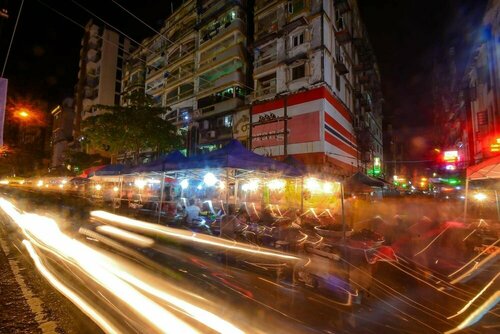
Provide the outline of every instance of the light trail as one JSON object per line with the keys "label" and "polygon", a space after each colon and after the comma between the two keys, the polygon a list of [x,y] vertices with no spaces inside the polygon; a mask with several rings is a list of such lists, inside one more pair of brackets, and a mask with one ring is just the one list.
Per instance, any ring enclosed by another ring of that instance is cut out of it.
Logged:
{"label": "light trail", "polygon": [[126,231],[122,229],[107,225],[105,225],[96,227],[97,231],[106,235],[114,237],[120,240],[125,241],[140,247],[150,247],[154,245],[154,240],[148,237],[143,236],[132,232]]}
{"label": "light trail", "polygon": [[467,278],[471,276],[474,272],[481,268],[486,264],[497,257],[497,256],[500,252],[500,250],[496,250],[495,252],[489,255],[471,268],[466,272],[458,277],[454,279],[449,283],[454,284],[455,284],[462,281]]}
{"label": "light trail", "polygon": [[500,239],[497,239],[494,243],[490,245],[473,258],[471,260],[461,267],[454,272],[448,275],[450,278],[455,275],[468,266],[483,254],[493,247],[497,245],[496,244],[500,242]]}
{"label": "light trail", "polygon": [[297,261],[301,258],[276,251],[256,249],[246,244],[235,242],[206,235],[200,235],[196,233],[163,226],[133,219],[113,214],[103,211],[92,211],[91,216],[103,219],[127,227],[160,234],[170,237],[196,243],[212,246],[218,248],[256,255],[290,261],[289,260]]}
{"label": "light trail", "polygon": [[441,235],[449,229],[449,227],[446,227],[443,231],[438,234],[429,244],[420,251],[413,255],[416,256],[417,256],[422,253],[430,247],[435,241],[441,237]]}
{"label": "light trail", "polygon": [[500,273],[497,273],[495,277],[486,284],[477,295],[473,298],[460,310],[454,315],[448,317],[447,319],[450,319],[455,317],[461,314],[465,311],[482,295],[494,282],[500,275]]}
{"label": "light trail", "polygon": [[26,248],[35,265],[40,272],[51,285],[67,298],[98,325],[105,333],[117,334],[121,332],[109,322],[105,318],[74,292],[58,280],[43,264],[40,258],[36,252],[32,244],[27,240],[23,240],[23,244]]}
{"label": "light trail", "polygon": [[[217,316],[207,311],[165,291],[169,286],[163,283],[160,288],[147,283],[132,275],[123,270],[118,263],[107,256],[66,235],[60,231],[56,222],[49,218],[33,214],[21,213],[12,204],[0,197],[0,207],[23,231],[25,237],[51,252],[63,260],[71,262],[97,283],[122,302],[135,314],[155,328],[152,330],[164,333],[198,333],[198,330],[154,301],[143,292],[157,297],[169,303],[175,310],[180,311],[201,325],[222,333],[243,333],[237,327]],[[94,320],[104,330],[111,333],[118,333],[119,331],[74,293],[57,280],[43,265],[41,260],[34,248],[32,242],[25,240],[24,244],[30,255],[34,260],[37,268],[47,279],[52,284]],[[100,230],[136,241],[146,241],[151,238],[143,239],[133,233],[110,226],[104,226]]]}
{"label": "light trail", "polygon": [[497,305],[500,300],[500,291],[496,291],[493,295],[488,298],[484,303],[473,312],[461,323],[456,327],[444,333],[446,334],[453,334],[473,325],[482,319],[491,309]]}

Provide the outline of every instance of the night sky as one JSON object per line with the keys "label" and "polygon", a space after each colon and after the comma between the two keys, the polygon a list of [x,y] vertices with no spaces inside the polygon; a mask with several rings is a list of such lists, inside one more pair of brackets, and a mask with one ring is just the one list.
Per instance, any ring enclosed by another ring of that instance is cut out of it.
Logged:
{"label": "night sky", "polygon": [[[381,71],[385,103],[386,121],[390,121],[397,128],[414,127],[428,127],[431,123],[431,72],[434,59],[439,58],[439,49],[458,27],[461,31],[480,22],[486,0],[359,0],[360,7]],[[80,42],[82,35],[82,29],[49,9],[38,0],[26,0],[5,76],[10,80],[10,91],[46,100],[53,106],[66,96],[72,96],[77,78]],[[91,1],[77,1],[127,34],[138,40],[153,34],[149,29],[114,4],[111,0]],[[170,2],[154,0],[128,1],[121,0],[120,3],[157,29],[170,12]],[[0,26],[0,66],[3,61],[21,0],[3,0],[4,6],[8,8],[11,18]],[[42,0],[48,5],[83,25],[90,19],[91,15],[71,1]],[[470,32],[470,40],[475,39],[475,32]]]}

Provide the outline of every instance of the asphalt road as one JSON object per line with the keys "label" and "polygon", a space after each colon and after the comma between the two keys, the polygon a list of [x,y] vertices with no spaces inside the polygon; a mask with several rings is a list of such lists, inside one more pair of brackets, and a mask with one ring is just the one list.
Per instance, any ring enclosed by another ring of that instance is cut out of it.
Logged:
{"label": "asphalt road", "polygon": [[[126,243],[118,242],[121,247],[116,247],[114,239],[107,243],[95,238],[84,237],[76,232],[83,226],[92,229],[93,223],[89,223],[87,211],[92,207],[83,204],[77,199],[65,198],[59,195],[29,194],[16,190],[3,194],[15,199],[24,209],[55,217],[65,232],[92,247],[119,264],[129,272],[156,286],[177,287],[187,299],[205,298],[208,309],[237,324],[247,332],[280,333],[440,333],[455,327],[463,320],[463,316],[447,319],[468,302],[499,268],[490,268],[468,285],[457,289],[435,284],[439,278],[430,277],[428,272],[403,261],[397,264],[380,263],[368,269],[350,262],[348,267],[352,276],[362,277],[353,281],[354,287],[366,278],[372,281],[371,288],[360,304],[343,305],[344,300],[326,290],[316,289],[293,283],[291,279],[278,279],[275,275],[251,268],[243,262],[225,258],[219,253],[156,238],[153,246],[147,248],[127,247]],[[2,267],[0,304],[7,312],[1,312],[0,333],[19,332],[95,333],[100,331],[86,316],[47,284],[34,267],[19,241],[19,234],[4,224],[1,230],[1,242],[0,263]],[[140,332],[148,325],[142,318],[133,316],[129,308],[97,284],[78,268],[47,252],[43,252],[44,263],[64,282],[111,319],[124,332]],[[494,309],[481,324],[467,331],[473,333],[494,333],[498,309]],[[157,298],[152,298],[161,305],[165,303]],[[30,288],[27,293],[21,282]],[[12,261],[18,264],[19,269],[12,265]],[[204,327],[198,327],[202,331],[209,331]]]}

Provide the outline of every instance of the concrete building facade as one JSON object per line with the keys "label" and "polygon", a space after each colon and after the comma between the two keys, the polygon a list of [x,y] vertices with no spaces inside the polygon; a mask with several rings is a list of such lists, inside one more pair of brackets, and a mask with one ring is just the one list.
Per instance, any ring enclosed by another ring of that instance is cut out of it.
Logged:
{"label": "concrete building facade", "polygon": [[86,26],[85,32],[81,43],[80,60],[79,67],[78,80],[75,90],[75,103],[74,138],[76,141],[80,140],[81,121],[91,116],[97,115],[103,112],[95,107],[95,105],[112,105],[119,104],[120,100],[123,66],[130,49],[130,41],[109,28],[100,26],[90,21]]}
{"label": "concrete building facade", "polygon": [[375,160],[380,166],[383,155],[380,81],[374,58],[355,1],[325,1],[317,0],[269,1],[257,0],[255,4],[254,90],[251,117],[251,147],[257,153],[275,157],[291,155],[305,163],[311,170],[343,175],[348,175],[359,169],[366,171],[373,170]]}
{"label": "concrete building facade", "polygon": [[498,154],[500,150],[500,49],[499,41],[500,37],[500,1],[489,1],[483,20],[481,38],[474,51],[466,71],[464,80],[465,88],[463,94],[467,124],[464,130],[464,137],[462,141],[467,145],[464,154],[471,165]]}
{"label": "concrete building facade", "polygon": [[171,108],[165,116],[186,133],[187,151],[191,154],[217,149],[232,138],[238,139],[257,153],[280,158],[290,154],[316,169],[347,175],[359,169],[369,171],[377,159],[380,165],[383,156],[380,81],[374,57],[355,1],[299,0],[235,0],[231,1],[211,0],[189,0],[184,2],[165,22],[158,34],[145,40],[129,59],[123,81],[123,93],[139,89],[152,96],[156,103]]}
{"label": "concrete building facade", "polygon": [[246,1],[191,0],[185,2],[166,20],[164,25],[157,35],[145,40],[139,49],[135,50],[127,65],[124,81],[124,92],[140,89],[151,96],[158,105],[168,106],[170,110],[165,116],[186,133],[187,151],[191,154],[218,148],[234,137],[244,140],[248,137],[241,129],[241,119],[248,119],[248,111],[244,111],[248,84],[251,78],[248,65],[247,38],[247,28],[248,16]]}
{"label": "concrete building facade", "polygon": [[67,156],[69,143],[72,141],[74,116],[74,100],[71,98],[67,98],[59,105],[51,111],[52,121],[51,151],[51,168],[54,168],[64,166]]}

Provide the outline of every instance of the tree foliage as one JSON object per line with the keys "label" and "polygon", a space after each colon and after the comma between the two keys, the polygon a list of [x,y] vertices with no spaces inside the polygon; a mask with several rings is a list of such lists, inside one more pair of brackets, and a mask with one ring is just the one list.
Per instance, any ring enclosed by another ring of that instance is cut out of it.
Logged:
{"label": "tree foliage", "polygon": [[128,152],[132,152],[137,160],[140,151],[149,150],[159,152],[164,152],[179,148],[182,144],[182,136],[180,136],[175,125],[161,117],[168,112],[168,108],[153,106],[154,102],[151,97],[140,92],[137,92],[126,95],[125,100],[127,101],[126,105],[116,105],[112,106],[100,105],[95,106],[97,109],[106,111],[105,113],[87,118],[82,123],[82,132],[86,142],[94,149],[102,150],[106,150],[114,154]]}

